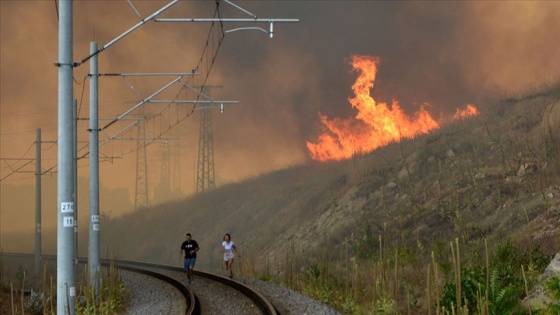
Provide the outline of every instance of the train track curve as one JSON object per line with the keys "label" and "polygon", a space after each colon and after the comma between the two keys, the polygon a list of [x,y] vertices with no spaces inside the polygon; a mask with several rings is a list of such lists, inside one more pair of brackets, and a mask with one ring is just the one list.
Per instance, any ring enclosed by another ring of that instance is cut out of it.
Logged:
{"label": "train track curve", "polygon": [[[205,313],[197,296],[189,286],[185,285],[178,275],[184,274],[183,268],[178,267],[141,262],[122,260],[110,260],[102,259],[99,264],[106,266],[112,263],[118,269],[148,276],[157,279],[174,287],[181,293],[185,300],[186,308],[185,314],[190,315],[199,315]],[[252,302],[259,311],[260,314],[273,315],[279,314],[274,305],[258,292],[247,286],[237,281],[215,274],[199,271],[195,271],[195,277],[222,284],[240,293],[252,301]],[[1,253],[2,257],[9,258],[17,258],[32,264],[34,258],[34,254],[16,253]],[[53,262],[57,259],[55,255],[42,255],[42,262]],[[82,264],[87,263],[87,259],[79,257],[78,262]]]}
{"label": "train track curve", "polygon": [[[261,294],[250,287],[232,279],[215,274],[199,271],[195,271],[195,275],[197,278],[201,278],[222,284],[231,288],[241,293],[252,301],[262,314],[271,315],[278,315],[279,313],[271,302]],[[183,269],[179,267],[164,265],[160,265],[148,263],[120,260],[118,262],[119,266],[138,268],[146,270],[154,270],[167,271],[173,273],[184,273]],[[196,312],[191,314],[197,314]]]}

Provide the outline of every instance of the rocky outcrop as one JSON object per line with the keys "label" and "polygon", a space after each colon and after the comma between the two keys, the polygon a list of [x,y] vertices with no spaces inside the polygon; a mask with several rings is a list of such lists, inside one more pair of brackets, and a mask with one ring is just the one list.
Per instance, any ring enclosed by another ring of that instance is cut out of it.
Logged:
{"label": "rocky outcrop", "polygon": [[545,309],[551,304],[558,303],[553,297],[546,289],[546,284],[549,280],[560,276],[560,253],[557,253],[553,260],[549,264],[542,275],[537,285],[535,285],[523,302],[524,307],[533,311]]}

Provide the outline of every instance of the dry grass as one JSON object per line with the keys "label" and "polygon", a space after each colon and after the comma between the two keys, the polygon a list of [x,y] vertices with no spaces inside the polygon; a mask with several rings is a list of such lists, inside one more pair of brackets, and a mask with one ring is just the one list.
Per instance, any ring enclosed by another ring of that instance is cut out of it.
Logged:
{"label": "dry grass", "polygon": [[[13,261],[8,266],[4,266],[4,259],[0,257],[0,282],[2,290],[0,294],[0,314],[18,315],[23,314],[51,315],[56,313],[55,279],[45,263],[43,269],[43,273],[38,275],[28,275],[28,266],[19,264]],[[102,268],[102,272],[99,294],[96,296],[92,289],[86,284],[87,266],[85,266],[84,272],[81,277],[77,280],[78,292],[76,299],[76,314],[92,314],[103,315],[124,314],[129,297],[128,291],[121,280],[113,261],[108,268]]]}

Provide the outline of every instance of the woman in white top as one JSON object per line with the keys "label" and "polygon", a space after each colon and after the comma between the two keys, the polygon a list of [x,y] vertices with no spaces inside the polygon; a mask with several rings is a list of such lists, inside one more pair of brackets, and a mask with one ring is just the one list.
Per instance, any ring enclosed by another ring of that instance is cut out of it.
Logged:
{"label": "woman in white top", "polygon": [[239,254],[233,241],[231,241],[231,237],[229,233],[226,233],[223,239],[221,252],[222,251],[225,263],[229,278],[233,278],[233,274],[232,267],[234,260],[235,257],[234,252],[238,257],[242,257]]}

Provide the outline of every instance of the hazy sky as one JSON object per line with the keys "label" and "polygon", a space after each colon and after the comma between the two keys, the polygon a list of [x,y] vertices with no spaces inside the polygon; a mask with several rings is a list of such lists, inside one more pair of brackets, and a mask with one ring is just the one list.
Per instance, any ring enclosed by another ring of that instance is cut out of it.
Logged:
{"label": "hazy sky", "polygon": [[[215,99],[241,101],[227,108],[223,114],[213,113],[215,164],[218,185],[310,160],[305,141],[313,141],[321,131],[318,114],[346,118],[354,114],[349,104],[350,88],[356,76],[348,62],[353,54],[377,56],[381,61],[373,94],[382,101],[398,100],[405,111],[414,112],[420,104],[427,103],[434,116],[449,114],[469,103],[480,105],[490,96],[519,93],[529,88],[558,80],[560,42],[557,37],[560,29],[560,2],[510,1],[451,1],[253,1],[234,1],[260,18],[299,18],[302,22],[295,24],[276,24],[274,40],[260,31],[243,31],[226,34],[208,82],[223,87],[211,91]],[[35,128],[42,128],[44,141],[56,141],[58,70],[53,64],[57,61],[58,42],[56,1],[0,0],[0,157],[34,157]],[[99,55],[99,72],[187,72],[192,70],[201,56],[209,26],[205,24],[175,24],[150,22]],[[186,194],[192,193],[197,159],[199,119],[195,113],[165,135],[172,140],[168,151],[163,142],[153,143],[148,150],[148,176],[151,191],[159,183],[165,160],[171,172],[170,184]],[[74,2],[74,60],[79,61],[88,55],[90,41],[105,44],[138,22],[139,18],[126,1],[78,1]],[[131,83],[144,98],[172,79],[140,78],[129,79],[102,77],[100,81],[100,118],[115,118],[141,100],[130,88]],[[110,188],[127,188],[134,193],[136,163],[135,142],[119,140],[108,144],[101,149],[101,155],[115,159],[101,164],[101,183]],[[215,1],[185,1],[169,9],[162,17],[212,17]],[[89,113],[88,79],[83,80],[90,67],[87,62],[74,70],[74,93],[80,104],[80,118],[87,118]],[[147,16],[165,5],[168,1],[133,1],[141,15]],[[43,165],[45,170],[56,163],[57,146],[45,144]],[[222,17],[248,17],[222,2]],[[33,174],[17,174],[0,184],[24,183]],[[101,141],[128,125],[124,122],[113,126],[100,136]],[[84,146],[88,138],[86,120],[79,123],[80,140]],[[148,135],[159,134],[161,126],[156,122],[148,127]],[[150,105],[144,109],[149,113],[160,112],[166,105]],[[87,161],[80,161],[80,176],[88,177]],[[0,178],[11,172],[6,162],[2,162]],[[228,30],[241,25],[224,25]],[[131,131],[126,137],[136,137],[135,131]]]}

